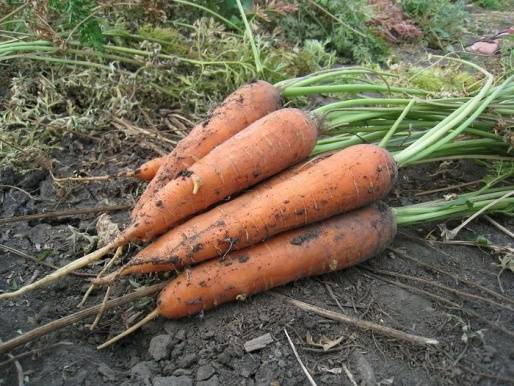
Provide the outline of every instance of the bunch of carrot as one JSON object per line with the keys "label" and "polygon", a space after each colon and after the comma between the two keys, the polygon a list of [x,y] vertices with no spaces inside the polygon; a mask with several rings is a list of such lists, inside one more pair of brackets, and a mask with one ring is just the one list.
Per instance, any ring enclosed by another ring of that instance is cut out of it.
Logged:
{"label": "bunch of carrot", "polygon": [[[235,91],[166,156],[146,163],[134,173],[150,182],[131,214],[131,223],[119,237],[110,244],[15,292],[1,294],[0,298],[13,297],[47,284],[102,257],[113,249],[134,241],[153,241],[116,272],[96,280],[96,284],[110,284],[116,279],[129,274],[175,270],[202,263],[171,281],[159,298],[157,309],[134,328],[159,315],[175,318],[188,315],[304,277],[341,269],[371,257],[383,250],[395,236],[397,224],[410,223],[430,219],[422,209],[392,210],[379,202],[393,188],[399,168],[432,158],[468,155],[470,151],[486,150],[484,155],[507,159],[508,147],[499,136],[487,130],[491,120],[482,114],[488,109],[510,109],[512,100],[504,97],[513,93],[512,77],[494,87],[491,74],[475,66],[485,76],[484,86],[473,96],[449,101],[389,100],[389,105],[405,105],[402,109],[385,110],[347,111],[348,106],[380,104],[363,98],[358,102],[345,101],[332,103],[310,112],[281,106],[281,97],[350,91],[347,84],[336,84],[341,74],[348,76],[349,69],[324,72],[291,82],[281,89],[262,81],[253,82]],[[424,91],[361,84],[361,91],[389,91],[422,95]],[[425,114],[430,103],[446,104],[447,110],[442,114]],[[423,122],[423,126],[413,132],[406,130],[407,120]],[[352,124],[371,121],[382,129],[364,130],[365,126]],[[359,144],[373,133],[379,144]],[[469,213],[461,208],[447,215]]]}

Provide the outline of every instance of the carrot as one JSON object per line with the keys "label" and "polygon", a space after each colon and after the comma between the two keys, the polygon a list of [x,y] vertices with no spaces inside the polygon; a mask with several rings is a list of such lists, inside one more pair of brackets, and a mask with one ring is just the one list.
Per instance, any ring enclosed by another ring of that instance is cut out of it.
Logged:
{"label": "carrot", "polygon": [[193,218],[166,233],[141,251],[124,268],[105,277],[97,283],[106,283],[117,277],[135,273],[141,273],[177,269],[217,256],[221,256],[232,250],[245,248],[284,231],[303,226],[371,203],[384,197],[391,189],[396,179],[397,173],[396,165],[389,152],[374,145],[356,145],[341,151],[306,168],[295,173],[285,172],[286,178],[277,177],[268,183]]}
{"label": "carrot", "polygon": [[13,292],[1,294],[0,299],[14,297],[52,282],[67,274],[100,258],[114,248],[124,245],[131,241],[150,239],[164,232],[172,226],[232,194],[255,184],[306,158],[310,153],[315,145],[318,132],[316,124],[310,119],[309,115],[298,109],[282,109],[267,115],[214,149],[209,154],[181,173],[181,177],[171,181],[141,208],[131,225],[112,243],[57,270],[45,277]]}
{"label": "carrot", "polygon": [[306,227],[281,234],[269,240],[240,251],[231,253],[223,258],[208,261],[182,273],[168,284],[158,297],[157,308],[141,321],[121,334],[98,347],[100,349],[110,345],[159,315],[173,319],[189,316],[236,299],[242,300],[249,296],[302,278],[340,270],[359,263],[381,252],[394,239],[396,232],[396,224],[392,212],[386,205],[378,203],[374,205],[335,217]]}
{"label": "carrot", "polygon": [[306,158],[314,147],[318,132],[315,124],[306,113],[297,109],[282,109],[267,115],[211,151],[208,155],[196,162],[188,169],[181,172],[180,176],[159,190],[152,199],[146,202],[135,217],[133,223],[125,232],[125,239],[148,240],[162,233],[181,220],[221,200],[231,194],[240,191],[265,179]]}
{"label": "carrot", "polygon": [[128,176],[133,176],[143,181],[151,181],[156,174],[158,170],[165,161],[166,157],[162,156],[163,157],[158,157],[150,160],[142,164],[140,167],[133,171],[128,173]]}
{"label": "carrot", "polygon": [[221,105],[216,108],[207,120],[194,127],[187,137],[181,140],[172,152],[167,155],[157,173],[139,199],[132,212],[133,219],[145,203],[170,181],[174,179],[183,171],[205,156],[213,149],[254,122],[281,107],[281,99],[279,90],[272,85],[264,81],[257,81],[252,83],[244,85],[228,96]]}

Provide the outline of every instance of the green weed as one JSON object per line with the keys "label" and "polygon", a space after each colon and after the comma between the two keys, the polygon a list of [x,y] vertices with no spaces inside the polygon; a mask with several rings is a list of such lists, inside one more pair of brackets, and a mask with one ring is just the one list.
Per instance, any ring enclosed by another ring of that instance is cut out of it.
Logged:
{"label": "green weed", "polygon": [[512,10],[513,5],[514,7],[514,2],[511,0],[473,0],[473,4],[474,3],[483,8],[491,10],[505,10],[507,11]]}
{"label": "green weed", "polygon": [[[242,35],[234,33],[211,17],[203,17],[186,26],[164,23],[156,26],[146,23],[136,29],[130,23],[128,14],[119,13],[116,22],[112,27],[105,26],[104,43],[96,53],[79,41],[70,40],[62,51],[34,53],[44,62],[32,62],[25,60],[24,52],[12,56],[21,58],[3,62],[17,72],[17,76],[11,77],[8,91],[1,105],[0,126],[7,128],[0,138],[0,153],[3,163],[32,161],[58,142],[63,133],[71,131],[89,134],[110,128],[113,118],[125,118],[131,122],[148,124],[142,113],[175,108],[192,121],[200,120],[212,106],[240,85],[259,76],[273,83],[335,65],[335,54],[327,51],[325,44],[311,40],[299,47],[278,46],[272,37],[264,33],[255,37],[262,60],[262,73],[258,73],[250,44]],[[87,65],[83,68],[72,64],[77,58]],[[56,58],[65,64],[43,63]],[[89,68],[96,63],[102,68]]]}
{"label": "green weed", "polygon": [[424,34],[424,38],[431,48],[444,48],[449,44],[458,41],[465,29],[464,28],[468,14],[465,8],[465,0],[459,0],[454,1],[442,0],[426,1],[422,0],[400,0],[399,3],[406,15],[415,22],[422,30]]}
{"label": "green weed", "polygon": [[284,38],[291,43],[308,40],[316,40],[325,42],[327,48],[334,50],[341,61],[349,63],[362,63],[383,61],[389,52],[388,46],[381,38],[374,35],[367,26],[366,23],[372,15],[366,1],[362,0],[340,1],[322,0],[302,1],[297,3],[298,8],[297,12],[277,17],[274,21],[276,25],[283,29]]}
{"label": "green weed", "polygon": [[450,66],[444,67],[435,67],[423,68],[414,66],[407,69],[407,73],[409,76],[409,82],[412,86],[429,91],[440,93],[443,92],[460,93],[463,95],[469,94],[477,85],[477,78],[471,74],[461,70],[457,67]]}

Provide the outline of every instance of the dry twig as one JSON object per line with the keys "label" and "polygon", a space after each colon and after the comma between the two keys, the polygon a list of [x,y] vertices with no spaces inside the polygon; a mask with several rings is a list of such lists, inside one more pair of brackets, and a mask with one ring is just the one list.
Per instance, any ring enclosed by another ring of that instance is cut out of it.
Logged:
{"label": "dry twig", "polygon": [[514,232],[511,231],[502,225],[500,224],[489,216],[487,215],[482,216],[495,227],[507,235],[512,238],[514,238]]}
{"label": "dry twig", "polygon": [[465,308],[458,304],[447,299],[416,287],[413,287],[405,284],[398,281],[390,280],[378,275],[371,274],[371,275],[364,273],[364,275],[370,278],[375,278],[404,289],[422,294],[447,306],[461,311],[473,317],[474,317],[493,328],[513,338],[514,338],[514,332],[498,324],[491,321],[472,310]]}
{"label": "dry twig", "polygon": [[[392,252],[398,256],[404,259],[409,260],[421,266],[423,266],[435,272],[438,272],[448,276],[455,280],[467,285],[470,287],[474,287],[495,297],[511,304],[514,304],[514,300],[486,287],[483,286],[470,280],[464,279],[456,275],[442,269],[421,261],[400,251],[400,250],[392,248],[387,249]],[[421,242],[425,245],[434,250],[445,255],[450,256],[445,252],[434,247],[427,242],[427,241],[410,236],[407,236],[415,241]]]}
{"label": "dry twig", "polygon": [[343,369],[345,373],[349,379],[353,386],[358,386],[358,385],[355,380],[352,374],[348,368],[344,363],[343,365]]}
{"label": "dry twig", "polygon": [[473,294],[443,285],[434,281],[429,280],[395,272],[367,267],[363,268],[375,274],[380,274],[395,277],[401,278],[421,283],[439,288],[465,298],[472,299],[488,303],[491,305],[513,312],[514,312],[514,309],[506,305],[504,305],[478,295]]}
{"label": "dry twig", "polygon": [[20,354],[13,356],[9,357],[11,358],[0,363],[0,367],[2,367],[11,363],[17,360],[33,355],[61,346],[72,346],[73,344],[72,342],[62,341],[64,342],[60,342],[43,347],[39,349],[37,349],[29,350]]}
{"label": "dry twig", "polygon": [[333,320],[349,324],[364,330],[370,330],[381,334],[390,337],[417,345],[437,345],[439,342],[435,339],[410,334],[371,322],[353,318],[340,313],[324,309],[274,292],[272,292],[273,295],[278,296],[287,302],[296,306],[306,311],[312,312],[320,316]]}
{"label": "dry twig", "polygon": [[[0,344],[0,354],[8,352],[19,346],[75,323],[89,317],[96,315],[103,305],[99,304],[50,322]],[[126,304],[143,297],[151,295],[159,291],[165,287],[167,282],[161,283],[146,287],[142,287],[126,295],[108,301],[105,305],[105,310]]]}
{"label": "dry twig", "polygon": [[[55,270],[59,269],[60,268],[52,264],[42,261],[34,257],[16,249],[2,244],[0,244],[0,249],[2,249],[15,255],[23,258],[35,263]],[[96,277],[94,276],[96,275],[92,274],[77,272],[72,272],[71,274],[76,276],[83,277]]]}
{"label": "dry twig", "polygon": [[52,218],[67,217],[71,217],[79,215],[96,213],[107,212],[121,211],[130,209],[133,205],[113,205],[115,206],[110,206],[94,208],[86,208],[74,209],[41,213],[3,218],[0,219],[0,225],[8,223],[24,221],[28,221],[44,219]]}
{"label": "dry twig", "polygon": [[284,332],[291,347],[296,358],[307,378],[308,379],[311,386],[317,386],[316,382],[314,380],[305,366],[301,360],[296,348],[293,343],[286,329],[284,327]]}
{"label": "dry twig", "polygon": [[458,226],[451,230],[445,231],[445,236],[447,239],[451,239],[455,238],[458,233],[468,224],[474,219],[479,216],[487,210],[503,200],[513,195],[514,194],[514,190],[508,192],[495,200],[491,202],[472,215],[464,221]]}

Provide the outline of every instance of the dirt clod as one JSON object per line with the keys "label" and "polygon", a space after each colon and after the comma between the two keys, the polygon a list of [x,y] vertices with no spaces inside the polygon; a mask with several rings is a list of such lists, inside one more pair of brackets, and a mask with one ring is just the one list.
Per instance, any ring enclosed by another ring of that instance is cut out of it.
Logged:
{"label": "dirt clod", "polygon": [[216,370],[210,365],[203,365],[198,368],[196,375],[196,379],[197,381],[201,381],[209,379],[211,376],[215,374]]}
{"label": "dirt clod", "polygon": [[173,341],[172,337],[168,335],[158,335],[151,339],[148,351],[152,358],[156,361],[158,361],[168,357],[171,345]]}

